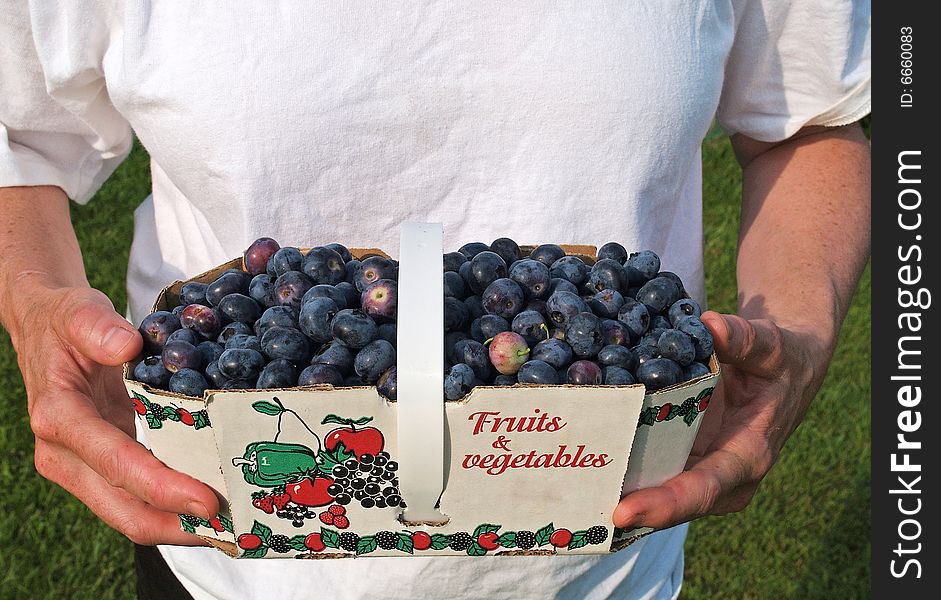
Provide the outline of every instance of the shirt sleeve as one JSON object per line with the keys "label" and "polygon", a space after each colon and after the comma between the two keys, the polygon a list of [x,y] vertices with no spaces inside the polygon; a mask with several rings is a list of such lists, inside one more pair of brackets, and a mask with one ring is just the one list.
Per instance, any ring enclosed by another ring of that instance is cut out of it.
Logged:
{"label": "shirt sleeve", "polygon": [[761,141],[772,142],[783,140],[807,125],[836,126],[851,123],[867,115],[871,111],[870,32],[871,9],[869,0],[844,0],[824,2],[807,0],[733,0],[736,28],[734,42],[726,65],[724,85],[717,113],[718,122],[730,135],[739,133]]}
{"label": "shirt sleeve", "polygon": [[63,189],[70,198],[81,203],[87,202],[130,151],[133,139],[130,126],[111,103],[104,80],[102,60],[110,38],[108,16],[103,13],[102,4],[85,6],[86,2],[30,6],[28,0],[0,0],[0,88],[0,187],[54,185]]}

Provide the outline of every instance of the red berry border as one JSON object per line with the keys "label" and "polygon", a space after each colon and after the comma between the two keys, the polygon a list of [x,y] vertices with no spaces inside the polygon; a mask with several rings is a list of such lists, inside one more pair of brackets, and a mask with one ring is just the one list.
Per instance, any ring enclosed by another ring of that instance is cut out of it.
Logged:
{"label": "red berry border", "polygon": [[[575,550],[591,544],[595,545],[604,543],[608,538],[608,529],[601,524],[585,530],[570,531],[566,529],[556,529],[552,522],[534,532],[526,532],[533,537],[533,543],[521,548],[517,540],[521,532],[507,531],[497,535],[502,526],[484,523],[476,527],[473,533],[459,532],[448,534],[402,531],[389,533],[395,536],[395,550],[412,555],[416,551],[414,535],[422,534],[428,546],[417,550],[445,550],[456,544],[470,556],[482,556],[499,549],[512,549],[527,550],[548,546],[560,549]],[[315,553],[330,548],[360,556],[374,552],[378,547],[377,534],[360,537],[350,533],[342,535],[355,536],[355,551],[341,547],[341,532],[322,526],[319,533],[296,535],[292,537],[282,536],[281,543],[272,547],[273,531],[266,525],[255,520],[251,532],[238,536],[238,545],[244,549],[239,558],[263,558],[270,550],[280,553],[286,553],[292,550]],[[313,548],[307,545],[315,536],[318,545]],[[590,533],[595,530],[595,540]],[[482,540],[489,548],[482,545]]]}
{"label": "red berry border", "polygon": [[691,426],[701,412],[706,410],[715,387],[703,389],[696,397],[689,397],[680,405],[667,403],[663,405],[644,408],[639,417],[638,426],[645,425],[652,426],[659,422],[671,420],[681,415],[687,426]]}
{"label": "red berry border", "polygon": [[[132,406],[135,410],[146,422],[149,429],[162,429],[164,421],[171,421],[192,427],[196,430],[212,426],[206,410],[191,412],[172,404],[165,406],[152,402],[146,397],[136,392],[132,392],[133,396],[131,400]],[[140,412],[143,407],[144,412]]]}
{"label": "red berry border", "polygon": [[197,528],[207,528],[217,532],[226,531],[230,533],[234,533],[232,521],[223,515],[219,515],[213,519],[207,520],[193,515],[179,514],[182,530],[188,533],[194,534],[198,533]]}

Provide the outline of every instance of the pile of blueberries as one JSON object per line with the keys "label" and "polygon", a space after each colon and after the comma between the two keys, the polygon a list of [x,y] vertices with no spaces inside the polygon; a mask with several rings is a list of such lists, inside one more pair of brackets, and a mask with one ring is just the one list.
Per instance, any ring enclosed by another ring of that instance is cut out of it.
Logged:
{"label": "pile of blueberries", "polygon": [[[476,386],[530,384],[625,385],[640,382],[650,391],[706,375],[714,341],[700,319],[700,306],[688,297],[677,275],[660,270],[660,259],[652,250],[628,254],[622,245],[612,242],[601,247],[594,262],[567,253],[557,244],[540,245],[524,257],[516,242],[504,237],[489,244],[471,243],[444,255],[445,399],[459,399]],[[182,286],[177,307],[146,316],[139,329],[144,339],[144,357],[133,369],[136,381],[188,396],[201,396],[206,389],[263,389],[330,384],[336,386],[376,386],[385,397],[396,399],[397,261],[376,255],[355,259],[341,243],[317,247],[304,254],[296,247],[282,247],[272,238],[259,238],[243,253],[243,269],[228,269],[210,284],[193,281]]]}

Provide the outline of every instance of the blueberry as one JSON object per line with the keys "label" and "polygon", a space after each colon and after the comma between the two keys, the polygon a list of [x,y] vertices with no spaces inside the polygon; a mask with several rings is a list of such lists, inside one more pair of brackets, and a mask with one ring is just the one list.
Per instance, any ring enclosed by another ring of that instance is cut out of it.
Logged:
{"label": "blueberry", "polygon": [[181,369],[199,369],[201,366],[201,358],[194,345],[183,341],[171,341],[164,346],[161,356],[164,368],[173,373]]}
{"label": "blueberry", "polygon": [[273,254],[266,265],[266,273],[273,277],[278,277],[289,271],[302,271],[304,256],[297,247],[283,247]]}
{"label": "blueberry", "polygon": [[467,289],[473,294],[480,295],[483,291],[478,282],[473,276],[472,271],[472,267],[470,259],[459,267],[458,273],[462,278]]}
{"label": "blueberry", "polygon": [[605,385],[631,385],[637,382],[628,370],[618,366],[608,366],[603,368],[603,381]]}
{"label": "blueberry", "polygon": [[626,260],[628,255],[626,249],[620,244],[616,242],[609,242],[600,247],[597,253],[598,260],[611,259],[622,265]]}
{"label": "blueberry", "polygon": [[135,367],[133,374],[136,381],[161,389],[167,389],[172,373],[163,366],[162,358],[159,356],[149,356],[140,361]]}
{"label": "blueberry", "polygon": [[507,266],[521,258],[521,253],[519,245],[512,239],[503,237],[495,240],[490,244],[490,250],[500,256],[504,261]]}
{"label": "blueberry", "polygon": [[444,357],[450,357],[456,344],[463,340],[469,339],[465,333],[461,331],[455,331],[451,332],[446,332],[444,339]]}
{"label": "blueberry", "polygon": [[515,375],[509,375],[499,374],[494,378],[493,385],[498,386],[510,386],[514,385],[519,382]]}
{"label": "blueberry", "polygon": [[[343,290],[335,286],[324,284],[319,284],[310,288],[305,294],[301,301],[302,306],[312,299],[320,297],[325,297],[331,299],[336,305],[339,311],[349,307],[347,295]],[[356,292],[358,299],[360,293]],[[349,285],[342,281],[341,284]]]}
{"label": "blueberry", "polygon": [[244,334],[236,334],[229,338],[224,346],[223,350],[232,349],[252,349],[264,354],[259,338],[257,336]]}
{"label": "blueberry", "polygon": [[651,318],[650,329],[669,329],[673,328],[673,326],[669,319],[661,314],[657,314]]}
{"label": "blueberry", "polygon": [[297,329],[285,327],[272,327],[265,332],[261,339],[261,345],[264,353],[272,359],[284,358],[296,364],[301,364],[308,361],[310,354],[309,342],[302,332]]}
{"label": "blueberry", "polygon": [[397,371],[396,366],[393,366],[384,371],[376,383],[377,390],[382,396],[394,402],[397,398]]}
{"label": "blueberry", "polygon": [[[355,287],[355,283],[362,269],[362,262],[356,258],[346,262],[346,276],[343,283],[349,283]],[[357,296],[359,292],[357,289]]]}
{"label": "blueberry", "polygon": [[591,310],[600,317],[606,319],[612,319],[616,318],[621,307],[624,303],[624,298],[617,290],[611,289],[605,289],[596,293],[588,303]]}
{"label": "blueberry", "polygon": [[226,377],[230,379],[234,379],[247,380],[256,378],[261,371],[265,364],[264,357],[258,351],[250,349],[229,349],[224,351],[218,360],[219,371]]}
{"label": "blueberry", "polygon": [[638,366],[635,375],[638,382],[644,384],[648,392],[660,389],[677,383],[682,380],[682,368],[675,361],[665,358],[651,358]]}
{"label": "blueberry", "polygon": [[648,345],[657,348],[659,343],[660,336],[667,330],[666,328],[660,329],[650,328],[644,336],[638,341],[638,345]]}
{"label": "blueberry", "polygon": [[289,271],[276,278],[274,292],[275,298],[278,304],[289,306],[295,309],[299,309],[303,298],[306,293],[315,283],[304,273],[297,271]]}
{"label": "blueberry", "polygon": [[603,375],[600,367],[594,362],[587,360],[580,360],[571,364],[567,369],[565,382],[574,385],[600,385],[603,381]]}
{"label": "blueberry", "polygon": [[243,263],[245,270],[253,276],[265,272],[266,267],[270,259],[280,248],[278,242],[271,238],[267,237],[263,237],[255,240],[243,253]]}
{"label": "blueberry", "polygon": [[208,284],[196,281],[192,281],[183,285],[180,292],[180,303],[184,305],[191,304],[197,304],[208,305],[208,301],[206,295],[208,288]]}
{"label": "blueberry", "polygon": [[682,279],[678,275],[672,272],[666,271],[662,271],[657,274],[657,277],[664,277],[669,279],[673,281],[677,286],[680,291],[680,295],[682,296],[686,295],[686,291]]}
{"label": "blueberry", "polygon": [[707,375],[711,373],[710,369],[705,365],[699,362],[694,362],[683,368],[682,381],[688,381]]}
{"label": "blueberry", "polygon": [[335,302],[327,297],[314,297],[302,305],[298,319],[298,329],[316,343],[324,343],[333,339],[331,328],[331,321],[340,310]]}
{"label": "blueberry", "polygon": [[397,327],[396,323],[385,323],[379,326],[379,339],[383,339],[395,346],[397,345]]}
{"label": "blueberry", "polygon": [[556,369],[551,366],[547,363],[540,360],[529,360],[521,366],[517,374],[517,378],[520,383],[554,385],[559,383]]}
{"label": "blueberry", "polygon": [[492,368],[489,357],[489,352],[488,348],[479,342],[470,339],[457,342],[449,354],[452,363],[457,364],[467,364],[473,371],[475,376],[482,380],[486,380],[490,378],[492,374]]}
{"label": "blueberry", "polygon": [[700,317],[702,313],[701,309],[698,303],[688,298],[684,298],[677,301],[671,305],[668,311],[669,320],[675,328],[680,319],[690,316]]}
{"label": "blueberry", "polygon": [[170,334],[181,328],[181,321],[177,316],[167,311],[157,311],[144,318],[140,325],[139,329],[144,341],[144,349],[146,353],[159,354],[162,350]]}
{"label": "blueberry", "polygon": [[200,341],[197,336],[192,330],[186,328],[182,328],[173,332],[168,336],[167,341],[168,344],[174,341],[183,341],[195,346],[200,343]]}
{"label": "blueberry", "polygon": [[687,366],[693,363],[696,352],[692,338],[687,334],[681,331],[674,329],[668,329],[661,334],[657,346],[659,352],[661,356],[675,361],[681,366]]}
{"label": "blueberry", "polygon": [[217,306],[224,296],[233,293],[247,293],[252,277],[247,272],[232,270],[227,270],[207,287],[206,298],[210,305]]}
{"label": "blueberry", "polygon": [[635,370],[637,365],[637,359],[633,351],[621,345],[607,345],[598,352],[597,361],[601,367],[616,366],[631,371]]}
{"label": "blueberry", "polygon": [[346,279],[346,269],[345,262],[339,253],[334,250],[321,246],[311,249],[304,258],[302,270],[315,284],[323,284],[334,285]]}
{"label": "blueberry", "polygon": [[218,308],[230,321],[242,322],[252,324],[261,316],[261,310],[256,302],[251,297],[238,293],[233,293],[222,298],[219,303]]}
{"label": "blueberry", "polygon": [[211,340],[216,339],[222,328],[224,317],[217,309],[198,304],[190,304],[185,307],[180,314],[180,323],[185,327],[191,329],[202,338]]}
{"label": "blueberry", "polygon": [[334,251],[338,253],[341,257],[344,262],[348,262],[352,259],[352,255],[349,249],[345,246],[341,244],[337,243],[332,243],[324,246],[326,248]]}
{"label": "blueberry", "polygon": [[215,389],[223,389],[225,383],[229,381],[229,378],[224,375],[219,368],[218,361],[209,363],[205,368],[204,374],[211,387]]}
{"label": "blueberry", "polygon": [[262,307],[266,308],[277,305],[278,303],[275,297],[275,278],[270,275],[264,273],[255,276],[251,281],[249,285],[249,296]]}
{"label": "blueberry", "polygon": [[463,254],[459,252],[450,252],[443,255],[443,270],[446,272],[458,272],[462,264],[468,261],[468,258]]}
{"label": "blueberry", "polygon": [[307,366],[299,375],[297,381],[297,386],[304,386],[324,384],[328,384],[336,386],[342,386],[345,382],[343,376],[334,368],[328,365],[318,364]]}
{"label": "blueberry", "polygon": [[360,300],[360,291],[351,283],[344,281],[332,287],[342,293],[345,299],[345,306],[340,308],[358,308],[359,298]]}
{"label": "blueberry", "polygon": [[517,282],[522,289],[526,298],[547,298],[550,292],[550,281],[551,279],[548,267],[541,262],[531,259],[523,259],[513,264],[509,271],[509,278]]}
{"label": "blueberry", "polygon": [[644,251],[636,252],[630,254],[624,265],[630,279],[631,285],[642,285],[646,282],[656,277],[660,269],[661,263],[659,256],[651,250],[645,250]]}
{"label": "blueberry", "polygon": [[482,297],[482,305],[487,313],[497,315],[509,320],[521,311],[524,304],[524,298],[522,290],[517,283],[507,278],[500,278],[492,282],[485,290]]}
{"label": "blueberry", "polygon": [[537,298],[530,298],[524,306],[524,310],[531,310],[537,312],[542,315],[547,322],[549,321],[549,312],[547,307],[547,303],[545,300]]}
{"label": "blueberry", "polygon": [[597,261],[591,268],[589,272],[588,279],[590,286],[594,291],[613,290],[619,292],[628,288],[628,276],[624,268],[620,263],[613,259],[606,258]]}
{"label": "blueberry", "polygon": [[463,300],[468,310],[468,317],[471,321],[484,315],[487,314],[483,306],[480,296],[472,295]]}
{"label": "blueberry", "polygon": [[559,246],[555,244],[545,244],[536,247],[530,254],[529,258],[540,262],[549,267],[559,259],[565,256],[565,251]]}
{"label": "blueberry", "polygon": [[254,327],[254,333],[260,337],[269,329],[276,326],[287,327],[298,327],[298,313],[291,306],[273,306],[264,311]]}
{"label": "blueberry", "polygon": [[469,365],[462,363],[458,363],[451,368],[444,381],[444,391],[446,399],[451,400],[458,400],[468,393],[474,386],[475,377],[474,372]]}
{"label": "blueberry", "polygon": [[248,389],[256,389],[256,378],[251,378],[246,380],[234,379],[227,380],[222,387],[223,390],[241,389],[243,390]]}
{"label": "blueberry", "polygon": [[604,345],[601,330],[601,320],[595,315],[589,312],[584,312],[571,317],[566,325],[565,338],[575,354],[581,357],[594,357]]}
{"label": "blueberry", "polygon": [[557,370],[566,367],[572,362],[573,354],[572,348],[567,342],[554,338],[541,341],[533,348],[530,358],[532,360],[538,360],[547,363]]}
{"label": "blueberry", "polygon": [[521,335],[531,347],[541,341],[548,339],[548,334],[549,330],[543,315],[535,311],[529,310],[521,312],[514,317],[511,324],[511,330]]}
{"label": "blueberry", "polygon": [[376,382],[384,371],[395,365],[396,357],[395,348],[385,340],[377,339],[362,348],[357,354],[354,360],[354,370],[365,382],[372,384]]}
{"label": "blueberry", "polygon": [[650,314],[647,307],[642,303],[630,298],[625,298],[625,301],[618,313],[618,320],[625,324],[630,332],[632,341],[641,338],[648,330],[650,323]]}
{"label": "blueberry", "polygon": [[466,286],[464,280],[459,273],[452,271],[445,271],[443,275],[444,297],[452,297],[462,301],[467,297]]}
{"label": "blueberry", "polygon": [[378,256],[372,256],[362,261],[361,267],[354,282],[353,282],[361,293],[370,284],[381,279],[388,279],[397,280],[397,268],[394,262],[390,259]]}
{"label": "blueberry", "polygon": [[168,384],[169,390],[172,392],[189,396],[201,397],[208,387],[208,383],[200,372],[189,368],[183,368],[172,375]]}
{"label": "blueberry", "polygon": [[637,360],[637,364],[640,365],[649,360],[655,358],[659,358],[659,353],[657,347],[646,345],[637,345],[632,350]]}
{"label": "blueberry", "polygon": [[185,307],[185,305],[178,305],[172,309],[171,314],[172,314],[178,318],[179,318],[182,312]]}
{"label": "blueberry", "polygon": [[636,300],[646,305],[651,314],[656,314],[671,306],[675,302],[680,299],[680,292],[676,285],[672,280],[662,277],[656,277],[643,285],[637,293]]}
{"label": "blueberry", "polygon": [[712,334],[698,317],[692,316],[680,320],[676,325],[676,329],[682,331],[691,337],[695,348],[695,360],[700,361],[705,361],[711,356],[714,350],[714,340]]}
{"label": "blueberry", "polygon": [[567,280],[559,277],[555,277],[550,279],[548,296],[550,296],[558,291],[563,291],[570,292],[578,296],[579,288]]}
{"label": "blueberry", "polygon": [[547,301],[547,308],[549,311],[550,320],[556,325],[560,327],[565,328],[571,318],[580,313],[586,313],[591,311],[588,305],[577,295],[571,292],[565,291],[557,291],[551,295]]}
{"label": "blueberry", "polygon": [[506,262],[496,253],[489,251],[485,251],[477,254],[470,260],[470,271],[471,275],[477,283],[477,288],[486,289],[490,284],[499,279],[507,278],[508,271]]}
{"label": "blueberry", "polygon": [[455,331],[465,330],[469,321],[469,315],[466,305],[460,300],[450,296],[444,298],[444,328],[446,332]]}
{"label": "blueberry", "polygon": [[457,251],[461,253],[469,260],[478,254],[482,252],[490,250],[489,246],[481,242],[472,242],[464,245]]}
{"label": "blueberry", "polygon": [[380,279],[368,285],[362,292],[360,302],[361,310],[372,317],[378,323],[395,321],[397,314],[397,282],[390,279]]}
{"label": "blueberry", "polygon": [[627,346],[630,342],[631,336],[630,331],[625,324],[620,321],[613,319],[603,319],[601,325],[602,338],[607,346],[611,344]]}
{"label": "blueberry", "polygon": [[366,314],[359,310],[345,309],[338,312],[331,322],[331,330],[334,338],[341,341],[349,348],[362,348],[372,341],[378,338],[378,327],[374,320]]}
{"label": "blueberry", "polygon": [[583,259],[573,256],[564,256],[553,263],[550,269],[550,275],[554,278],[558,277],[568,281],[577,287],[582,285],[587,279],[589,269],[582,260]]}
{"label": "blueberry", "polygon": [[285,359],[275,359],[266,365],[259,375],[256,385],[258,389],[285,388],[292,387],[297,384],[298,376],[297,370],[293,363]]}

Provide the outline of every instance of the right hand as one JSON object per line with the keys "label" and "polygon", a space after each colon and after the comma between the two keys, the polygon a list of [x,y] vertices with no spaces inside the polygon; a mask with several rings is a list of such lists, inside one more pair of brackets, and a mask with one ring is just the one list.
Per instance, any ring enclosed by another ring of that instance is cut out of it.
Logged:
{"label": "right hand", "polygon": [[137,544],[207,545],[201,538],[181,531],[178,513],[192,514],[206,519],[216,516],[220,504],[212,489],[191,477],[168,468],[135,440],[134,421],[136,416],[123,383],[121,365],[139,355],[143,342],[137,330],[117,313],[104,293],[87,287],[55,288],[33,286],[13,300],[24,303],[13,311],[18,317],[9,328],[26,388],[31,427],[35,435],[35,463],[37,471],[75,496],[109,525]]}

